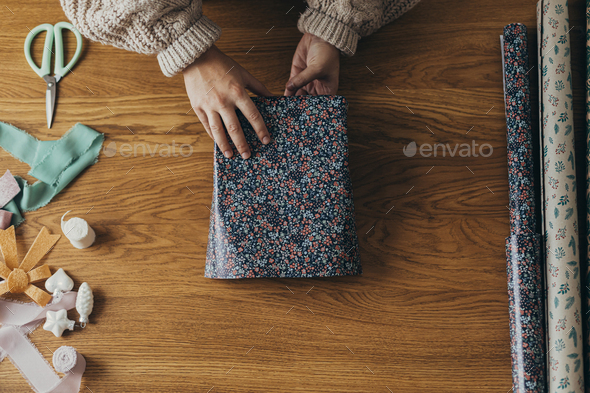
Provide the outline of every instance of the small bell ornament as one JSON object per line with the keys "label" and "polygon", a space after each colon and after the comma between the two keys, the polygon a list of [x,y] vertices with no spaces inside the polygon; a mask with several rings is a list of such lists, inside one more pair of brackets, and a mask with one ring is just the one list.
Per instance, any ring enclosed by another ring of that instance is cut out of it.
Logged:
{"label": "small bell ornament", "polygon": [[85,281],[79,288],[76,300],[76,309],[80,316],[79,321],[82,328],[85,328],[88,322],[88,318],[91,313],[93,309],[93,294],[91,288]]}

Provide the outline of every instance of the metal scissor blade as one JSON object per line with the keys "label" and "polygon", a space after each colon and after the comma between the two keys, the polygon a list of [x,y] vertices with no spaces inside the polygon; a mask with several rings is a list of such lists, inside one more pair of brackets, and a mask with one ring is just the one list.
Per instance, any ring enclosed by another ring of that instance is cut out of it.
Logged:
{"label": "metal scissor blade", "polygon": [[57,85],[56,78],[47,75],[42,78],[47,82],[46,99],[46,112],[47,122],[48,128],[51,128],[52,123],[55,104],[56,94],[56,87]]}

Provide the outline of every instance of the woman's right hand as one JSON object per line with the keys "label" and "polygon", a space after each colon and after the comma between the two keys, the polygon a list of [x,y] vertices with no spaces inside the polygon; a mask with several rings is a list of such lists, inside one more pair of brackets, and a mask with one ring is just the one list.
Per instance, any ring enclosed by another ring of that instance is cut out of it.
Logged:
{"label": "woman's right hand", "polygon": [[242,158],[247,159],[251,156],[250,148],[246,140],[235,110],[239,109],[252,126],[261,142],[267,145],[270,141],[270,135],[258,110],[247,93],[246,89],[260,96],[272,96],[266,87],[236,62],[222,52],[214,45],[183,71],[186,88],[192,107],[211,138],[215,141],[219,148],[228,159],[233,156],[232,148],[227,139],[226,130]]}

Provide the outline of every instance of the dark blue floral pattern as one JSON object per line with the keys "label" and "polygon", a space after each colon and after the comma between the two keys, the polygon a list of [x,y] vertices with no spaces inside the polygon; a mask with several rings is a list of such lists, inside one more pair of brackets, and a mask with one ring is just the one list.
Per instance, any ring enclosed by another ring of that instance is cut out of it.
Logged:
{"label": "dark blue floral pattern", "polygon": [[503,49],[506,117],[507,121],[507,145],[511,234],[506,240],[507,269],[513,382],[514,393],[533,392],[545,392],[546,381],[543,285],[541,269],[540,235],[536,233],[534,171],[532,152],[532,138],[527,39],[526,27],[521,24],[509,24],[504,29],[504,45]]}
{"label": "dark blue floral pattern", "polygon": [[347,116],[347,102],[343,96],[301,96],[297,97],[261,97],[252,99],[263,117],[273,141],[267,145],[262,145],[246,119],[238,112],[239,119],[252,151],[252,158],[244,160],[236,154],[228,160],[216,146],[214,162],[214,187],[205,276],[211,278],[296,277],[317,277],[361,274],[360,256],[354,218],[354,208],[348,164]]}

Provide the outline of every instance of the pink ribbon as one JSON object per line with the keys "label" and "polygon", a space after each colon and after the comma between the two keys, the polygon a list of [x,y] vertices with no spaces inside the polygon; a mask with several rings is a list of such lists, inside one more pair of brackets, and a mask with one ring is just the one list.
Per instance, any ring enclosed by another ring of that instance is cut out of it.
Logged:
{"label": "pink ribbon", "polygon": [[[86,367],[86,362],[83,356],[77,352],[75,362],[70,358],[72,364],[55,364],[57,359],[54,355],[54,366],[60,370],[64,370],[67,374],[61,379],[38,350],[27,337],[28,333],[32,332],[46,315],[46,311],[56,311],[64,308],[68,310],[75,307],[76,292],[68,292],[54,297],[52,301],[45,307],[41,307],[33,303],[22,303],[12,302],[0,299],[0,338],[0,361],[7,356],[29,383],[34,391],[41,393],[75,393],[79,392],[82,376]],[[60,347],[57,351],[68,347]]]}

